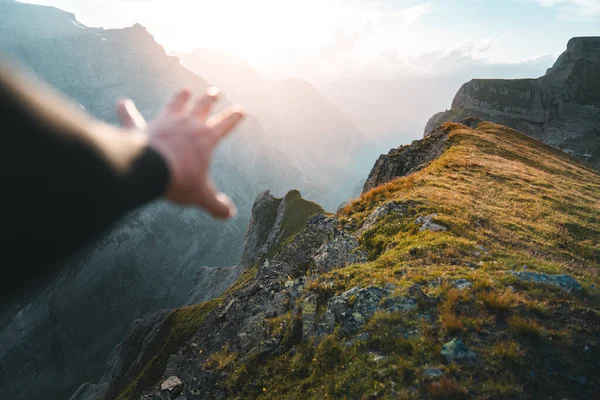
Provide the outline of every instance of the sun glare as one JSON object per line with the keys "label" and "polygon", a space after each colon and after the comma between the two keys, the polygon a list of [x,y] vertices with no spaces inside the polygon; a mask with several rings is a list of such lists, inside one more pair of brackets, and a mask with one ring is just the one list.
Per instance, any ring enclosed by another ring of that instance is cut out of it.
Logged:
{"label": "sun glare", "polygon": [[188,51],[197,47],[206,47],[225,50],[236,53],[249,59],[268,58],[287,52],[305,51],[319,47],[333,35],[337,27],[347,22],[352,13],[348,6],[339,1],[305,0],[301,2],[285,2],[278,0],[250,0],[198,1],[176,0],[162,3],[156,10],[153,20],[154,31],[158,39],[168,47]]}

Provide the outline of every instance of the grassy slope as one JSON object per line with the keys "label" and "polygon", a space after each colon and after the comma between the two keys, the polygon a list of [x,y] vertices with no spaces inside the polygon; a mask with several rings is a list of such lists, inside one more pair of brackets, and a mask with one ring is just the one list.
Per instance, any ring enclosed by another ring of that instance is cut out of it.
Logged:
{"label": "grassy slope", "polygon": [[[215,354],[228,362],[220,369],[229,371],[227,387],[240,398],[346,398],[350,399],[391,398],[573,398],[592,399],[600,388],[589,381],[599,382],[600,334],[600,279],[600,175],[559,152],[513,130],[486,122],[474,130],[452,123],[451,148],[424,170],[372,190],[338,213],[342,223],[355,229],[378,206],[390,200],[411,203],[407,215],[390,215],[362,235],[362,247],[369,252],[371,262],[334,271],[325,276],[312,276],[309,288],[326,296],[357,286],[395,284],[399,295],[418,283],[435,302],[420,302],[418,312],[407,314],[377,314],[368,324],[369,339],[346,347],[340,334],[331,335],[315,346],[310,342],[302,343],[286,354],[247,364],[238,363],[232,354]],[[570,294],[555,288],[517,282],[510,270],[572,274],[585,290]],[[446,363],[439,353],[443,344],[457,336],[479,355],[473,362]],[[436,213],[436,221],[450,228],[447,232],[419,232],[416,217]],[[445,373],[441,379],[423,378],[422,369],[436,366]],[[471,290],[457,291],[451,281],[464,277],[474,284]],[[584,375],[588,381],[584,386],[571,378]],[[333,289],[325,283],[334,281]]]}

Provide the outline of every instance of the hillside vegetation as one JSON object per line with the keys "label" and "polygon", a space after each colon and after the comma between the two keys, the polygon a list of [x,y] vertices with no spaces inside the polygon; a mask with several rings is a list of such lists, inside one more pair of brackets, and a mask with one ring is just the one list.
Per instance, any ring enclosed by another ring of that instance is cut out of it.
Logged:
{"label": "hillside vegetation", "polygon": [[[288,399],[437,399],[475,398],[480,399],[595,399],[600,387],[600,175],[561,152],[510,129],[484,121],[474,129],[452,122],[440,128],[450,133],[446,151],[437,159],[416,173],[393,180],[366,193],[333,216],[309,219],[305,230],[292,237],[256,271],[255,267],[206,314],[206,307],[197,305],[202,320],[184,348],[174,351],[163,377],[145,382],[145,398],[171,399],[182,393],[189,399],[235,398]],[[288,249],[301,249],[312,256],[311,261],[298,263],[293,276],[286,267]],[[183,380],[174,392],[159,389],[159,384],[174,374]],[[333,233],[321,245],[310,243],[330,224]],[[323,268],[324,256],[340,260],[336,269]],[[348,255],[340,249],[351,248]]]}

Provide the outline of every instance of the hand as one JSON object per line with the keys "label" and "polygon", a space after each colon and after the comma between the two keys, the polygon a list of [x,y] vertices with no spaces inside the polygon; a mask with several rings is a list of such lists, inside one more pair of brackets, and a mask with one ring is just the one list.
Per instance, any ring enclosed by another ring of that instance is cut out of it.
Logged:
{"label": "hand", "polygon": [[213,152],[220,141],[231,132],[245,116],[239,107],[234,106],[218,115],[208,118],[212,108],[218,96],[218,90],[211,88],[189,108],[191,93],[187,90],[179,91],[158,117],[147,126],[145,120],[130,99],[119,100],[117,111],[124,128],[140,131],[149,136],[149,146],[163,156],[169,166],[171,177],[166,196],[169,200],[182,205],[194,205],[205,209],[216,218],[227,219],[236,215],[237,211],[235,205],[227,195],[218,192],[208,173]]}

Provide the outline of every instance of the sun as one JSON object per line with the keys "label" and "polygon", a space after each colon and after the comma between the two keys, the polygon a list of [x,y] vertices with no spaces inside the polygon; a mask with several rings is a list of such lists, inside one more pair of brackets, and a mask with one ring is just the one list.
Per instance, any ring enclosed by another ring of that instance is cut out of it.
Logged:
{"label": "sun", "polygon": [[158,41],[168,48],[188,51],[198,47],[204,47],[225,50],[255,60],[262,60],[276,57],[283,52],[303,51],[318,48],[330,38],[338,27],[350,17],[349,7],[340,0],[305,0],[298,2],[275,0],[234,0],[196,1],[172,0],[168,2],[159,2],[153,9],[152,30]]}

